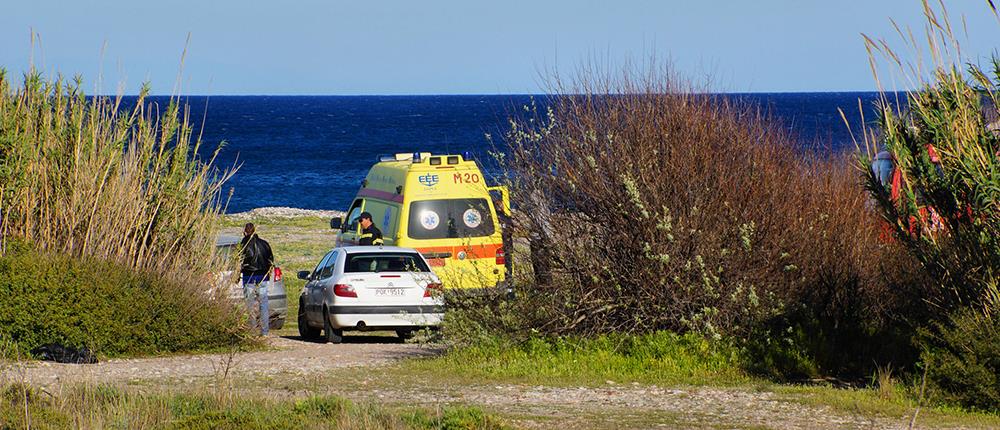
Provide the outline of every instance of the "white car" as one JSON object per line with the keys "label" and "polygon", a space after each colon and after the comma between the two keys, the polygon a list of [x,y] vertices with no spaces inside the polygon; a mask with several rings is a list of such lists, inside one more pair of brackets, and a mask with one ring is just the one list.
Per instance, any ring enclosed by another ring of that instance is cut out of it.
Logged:
{"label": "white car", "polygon": [[318,339],[322,337],[326,342],[339,343],[347,330],[394,330],[403,339],[410,337],[417,328],[440,325],[444,310],[443,301],[440,296],[441,283],[421,254],[414,249],[394,247],[353,246],[336,248],[328,252],[312,272],[300,271],[298,277],[307,281],[299,298],[298,329],[303,339]]}

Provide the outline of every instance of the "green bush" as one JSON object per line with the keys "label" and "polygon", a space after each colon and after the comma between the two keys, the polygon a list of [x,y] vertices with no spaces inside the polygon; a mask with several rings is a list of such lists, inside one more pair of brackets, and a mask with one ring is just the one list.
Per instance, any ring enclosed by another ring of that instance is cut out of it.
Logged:
{"label": "green bush", "polygon": [[61,255],[41,253],[13,245],[0,260],[0,335],[9,339],[23,352],[48,343],[56,343],[76,347],[86,346],[102,356],[137,355],[209,349],[241,344],[244,340],[239,330],[242,326],[240,318],[227,303],[209,301],[195,291],[207,285],[178,285],[151,274],[140,272],[117,264],[95,259],[80,259]]}
{"label": "green bush", "polygon": [[943,401],[985,411],[1000,411],[1000,319],[971,310],[957,312],[948,323],[933,324],[933,328],[921,330],[917,340],[922,349],[922,358],[927,369],[927,379],[930,395]]}

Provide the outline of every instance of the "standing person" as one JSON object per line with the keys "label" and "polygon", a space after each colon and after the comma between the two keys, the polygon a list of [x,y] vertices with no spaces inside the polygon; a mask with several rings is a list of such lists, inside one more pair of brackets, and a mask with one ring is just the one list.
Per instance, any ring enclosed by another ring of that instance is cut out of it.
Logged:
{"label": "standing person", "polygon": [[384,244],[382,233],[373,223],[371,214],[368,212],[362,212],[359,216],[359,223],[362,228],[362,232],[359,238],[358,244],[362,246],[380,246]]}
{"label": "standing person", "polygon": [[268,287],[269,273],[273,266],[273,255],[269,244],[264,240],[259,238],[255,232],[255,227],[253,223],[247,223],[244,228],[244,236],[241,241],[242,257],[241,273],[245,299],[247,303],[251,325],[255,327],[259,324],[262,335],[267,335],[269,328]]}

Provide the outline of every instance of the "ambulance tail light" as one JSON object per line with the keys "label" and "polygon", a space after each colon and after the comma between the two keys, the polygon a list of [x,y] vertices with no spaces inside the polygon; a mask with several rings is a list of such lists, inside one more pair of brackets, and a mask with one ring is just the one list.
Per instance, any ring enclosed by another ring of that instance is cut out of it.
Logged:
{"label": "ambulance tail light", "polygon": [[506,263],[506,259],[505,252],[502,247],[497,249],[495,257],[495,264],[498,265],[505,265]]}

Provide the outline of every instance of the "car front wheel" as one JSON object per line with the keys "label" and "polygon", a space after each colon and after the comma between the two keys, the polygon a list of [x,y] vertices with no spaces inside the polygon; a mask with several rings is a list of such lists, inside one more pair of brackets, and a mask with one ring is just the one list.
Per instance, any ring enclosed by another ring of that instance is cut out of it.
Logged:
{"label": "car front wheel", "polygon": [[307,340],[317,340],[320,336],[320,330],[309,326],[305,311],[304,302],[300,300],[298,311],[298,330],[301,338]]}

